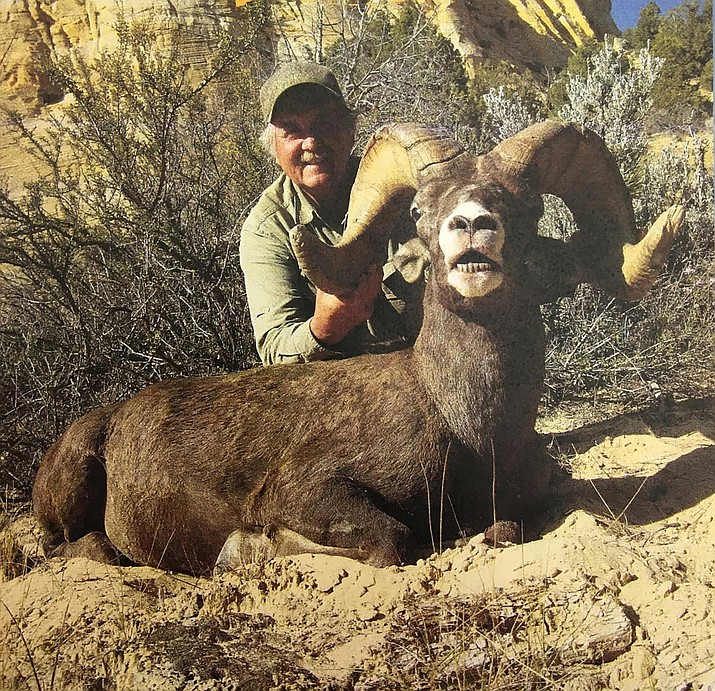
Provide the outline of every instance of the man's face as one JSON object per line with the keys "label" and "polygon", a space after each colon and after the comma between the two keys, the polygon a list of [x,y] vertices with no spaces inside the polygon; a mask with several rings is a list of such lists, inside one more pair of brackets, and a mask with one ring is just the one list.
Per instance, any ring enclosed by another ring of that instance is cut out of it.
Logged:
{"label": "man's face", "polygon": [[281,169],[305,192],[319,204],[327,203],[339,189],[345,174],[354,140],[354,131],[351,118],[345,114],[344,109],[332,98],[307,98],[308,94],[301,90],[303,95],[298,92],[291,97],[291,92],[282,97],[274,112],[272,123],[275,129],[276,160]]}

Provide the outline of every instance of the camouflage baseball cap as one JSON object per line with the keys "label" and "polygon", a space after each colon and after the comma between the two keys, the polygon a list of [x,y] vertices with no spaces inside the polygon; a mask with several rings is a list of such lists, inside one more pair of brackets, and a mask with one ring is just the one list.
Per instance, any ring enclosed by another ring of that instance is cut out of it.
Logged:
{"label": "camouflage baseball cap", "polygon": [[281,95],[293,87],[306,84],[315,85],[324,89],[338,99],[341,104],[346,105],[336,78],[328,68],[313,62],[300,61],[288,63],[278,68],[274,74],[266,80],[260,90],[260,100],[261,110],[266,122],[271,121],[276,103]]}

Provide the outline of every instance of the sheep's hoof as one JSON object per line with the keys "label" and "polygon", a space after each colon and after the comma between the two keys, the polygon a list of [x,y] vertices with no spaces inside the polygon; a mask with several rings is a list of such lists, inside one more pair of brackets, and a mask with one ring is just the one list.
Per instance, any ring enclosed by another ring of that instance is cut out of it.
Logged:
{"label": "sheep's hoof", "polygon": [[264,530],[257,527],[240,529],[231,533],[226,540],[216,560],[213,572],[214,576],[249,564],[262,563],[269,561],[277,556],[276,545],[270,530]]}
{"label": "sheep's hoof", "polygon": [[99,531],[93,531],[72,542],[66,542],[62,543],[49,553],[49,557],[58,557],[67,558],[82,557],[102,563],[113,565],[119,565],[123,563],[122,556],[104,533]]}
{"label": "sheep's hoof", "polygon": [[510,521],[497,521],[485,530],[484,537],[484,543],[494,547],[501,546],[508,544],[520,544],[522,541],[522,534],[521,527],[516,522]]}

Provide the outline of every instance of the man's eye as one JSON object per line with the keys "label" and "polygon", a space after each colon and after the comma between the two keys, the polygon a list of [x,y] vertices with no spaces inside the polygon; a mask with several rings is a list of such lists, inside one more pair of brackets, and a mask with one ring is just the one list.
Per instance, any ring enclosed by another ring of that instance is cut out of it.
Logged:
{"label": "man's eye", "polygon": [[339,123],[330,119],[328,119],[320,124],[323,130],[327,132],[333,132],[339,129],[340,125]]}

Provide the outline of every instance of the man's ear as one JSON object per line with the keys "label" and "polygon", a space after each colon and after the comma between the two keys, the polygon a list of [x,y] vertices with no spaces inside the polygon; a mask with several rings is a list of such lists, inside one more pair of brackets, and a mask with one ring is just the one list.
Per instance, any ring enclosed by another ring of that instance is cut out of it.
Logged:
{"label": "man's ear", "polygon": [[415,284],[423,279],[426,268],[430,265],[430,259],[426,247],[420,238],[415,237],[403,244],[392,257],[392,262],[407,283]]}

